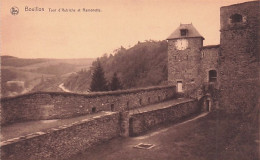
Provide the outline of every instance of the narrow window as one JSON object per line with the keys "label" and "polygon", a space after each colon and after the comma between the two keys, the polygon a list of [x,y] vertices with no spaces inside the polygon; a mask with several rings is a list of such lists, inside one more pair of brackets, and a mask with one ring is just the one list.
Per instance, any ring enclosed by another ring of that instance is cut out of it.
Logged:
{"label": "narrow window", "polygon": [[150,103],[150,97],[148,97],[148,103]]}
{"label": "narrow window", "polygon": [[142,99],[139,99],[139,104],[142,105]]}
{"label": "narrow window", "polygon": [[160,95],[159,97],[158,95],[158,101],[162,100],[161,99]]}
{"label": "narrow window", "polygon": [[235,23],[242,22],[242,18],[243,20],[242,15],[238,14],[235,14],[230,17],[231,21],[231,23]]}

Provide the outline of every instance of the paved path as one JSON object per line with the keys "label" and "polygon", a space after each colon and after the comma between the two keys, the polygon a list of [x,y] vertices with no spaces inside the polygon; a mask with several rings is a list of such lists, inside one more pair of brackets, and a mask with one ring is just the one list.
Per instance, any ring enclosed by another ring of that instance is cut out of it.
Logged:
{"label": "paved path", "polygon": [[60,88],[65,92],[72,92],[66,88],[65,89],[64,83],[62,83],[59,85],[59,89]]}
{"label": "paved path", "polygon": [[96,116],[100,116],[105,115],[112,112],[99,112],[97,113],[83,116],[75,117],[76,118],[63,119],[45,120],[33,121],[18,123],[13,124],[1,127],[1,141],[3,141],[14,138],[37,132],[43,132],[49,129],[58,127],[63,125],[67,125],[78,121],[91,118],[95,118]]}

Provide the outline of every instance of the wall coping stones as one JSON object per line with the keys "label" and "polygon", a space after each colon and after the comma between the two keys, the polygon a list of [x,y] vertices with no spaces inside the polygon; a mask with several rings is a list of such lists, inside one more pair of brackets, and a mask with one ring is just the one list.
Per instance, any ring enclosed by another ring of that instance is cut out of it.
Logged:
{"label": "wall coping stones", "polygon": [[175,86],[173,85],[167,85],[165,86],[156,86],[144,88],[130,89],[126,90],[112,91],[100,92],[96,92],[85,94],[74,93],[66,92],[37,92],[29,93],[12,97],[2,97],[0,100],[3,101],[11,100],[24,97],[27,97],[35,95],[47,94],[51,96],[72,96],[70,95],[79,96],[83,96],[87,98],[92,98],[104,96],[119,96],[123,94],[129,94],[141,92],[156,90],[171,88],[175,88]]}
{"label": "wall coping stones", "polygon": [[142,108],[134,109],[129,111],[129,115],[133,115],[140,114],[152,111],[166,109],[164,108],[169,108],[185,103],[196,101],[195,99],[180,98],[178,99],[172,100],[160,103],[147,106]]}
{"label": "wall coping stones", "polygon": [[47,129],[48,130],[44,132],[40,131],[32,133],[26,134],[26,135],[13,138],[3,141],[0,142],[0,147],[21,141],[33,138],[39,136],[52,133],[58,131],[69,128],[73,126],[83,124],[87,122],[88,122],[101,118],[115,114],[119,114],[116,112],[108,112],[100,111],[104,114],[103,115],[95,116],[84,119],[68,124],[63,125],[58,127]]}

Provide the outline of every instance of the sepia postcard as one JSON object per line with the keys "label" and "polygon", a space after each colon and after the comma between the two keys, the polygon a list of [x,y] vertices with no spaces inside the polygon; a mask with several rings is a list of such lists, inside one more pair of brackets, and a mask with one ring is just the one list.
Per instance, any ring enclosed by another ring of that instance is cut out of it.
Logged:
{"label": "sepia postcard", "polygon": [[1,0],[0,7],[1,18],[0,23],[0,77],[1,85],[0,98],[1,114],[0,155],[2,160],[142,160],[218,160],[222,159],[253,160],[260,159],[259,100],[260,0],[115,0]]}

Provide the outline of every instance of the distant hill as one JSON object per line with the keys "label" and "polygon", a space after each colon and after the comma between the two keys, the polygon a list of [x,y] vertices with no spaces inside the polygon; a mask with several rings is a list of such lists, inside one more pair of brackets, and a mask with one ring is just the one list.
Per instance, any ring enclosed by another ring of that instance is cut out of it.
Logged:
{"label": "distant hill", "polygon": [[[105,76],[108,82],[111,81],[114,72],[116,72],[124,88],[125,89],[150,86],[164,84],[167,80],[167,68],[167,41],[147,41],[145,42],[138,42],[134,47],[127,49],[122,47],[116,50],[114,55],[110,54],[109,56],[106,54],[99,59],[103,68],[105,72]],[[93,69],[97,63],[97,61],[94,61],[90,70],[78,72],[68,77],[64,84],[65,87],[71,90],[83,92],[88,90],[90,85],[91,79],[91,74]]]}
{"label": "distant hill", "polygon": [[21,67],[30,65],[43,62],[47,61],[47,59],[24,59],[11,56],[1,56],[1,64],[2,66],[6,66]]}
{"label": "distant hill", "polygon": [[4,97],[9,96],[13,96],[33,91],[63,91],[59,88],[59,84],[63,83],[63,80],[67,78],[67,76],[83,68],[88,69],[91,65],[94,59],[89,58],[79,59],[28,59],[9,56],[1,56],[1,96]]}

